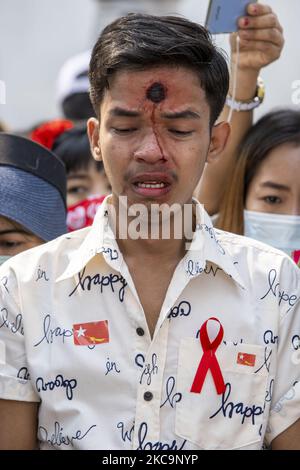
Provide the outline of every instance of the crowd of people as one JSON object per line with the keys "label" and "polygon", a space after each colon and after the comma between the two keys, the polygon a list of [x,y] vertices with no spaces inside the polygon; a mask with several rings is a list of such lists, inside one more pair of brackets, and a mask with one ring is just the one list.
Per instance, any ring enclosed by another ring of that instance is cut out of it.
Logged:
{"label": "crowd of people", "polygon": [[[93,49],[66,64],[59,78],[62,115],[55,120],[39,123],[21,133],[1,124],[0,136],[0,343],[0,448],[5,449],[149,449],[156,450],[235,449],[300,449],[300,288],[300,110],[275,107],[254,123],[254,109],[263,105],[265,88],[260,78],[261,70],[280,58],[284,44],[283,31],[278,18],[268,5],[249,4],[245,17],[239,19],[239,31],[230,35],[231,53],[229,65],[204,28],[183,18],[130,14],[105,27]],[[133,237],[129,235],[136,206],[144,206],[148,215],[156,205],[192,207],[192,221],[183,235],[176,237],[175,212],[168,239],[163,238],[164,217],[157,219],[159,237],[144,239],[137,227],[154,221],[140,217]],[[112,213],[120,215],[123,197],[127,197],[126,236],[121,236],[121,219],[115,220]]]}

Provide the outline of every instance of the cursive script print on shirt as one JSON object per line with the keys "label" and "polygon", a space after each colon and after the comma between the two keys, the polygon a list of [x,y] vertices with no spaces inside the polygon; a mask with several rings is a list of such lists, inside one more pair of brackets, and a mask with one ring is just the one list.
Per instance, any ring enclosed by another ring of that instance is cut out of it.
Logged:
{"label": "cursive script print on shirt", "polygon": [[133,433],[134,429],[134,424],[130,426],[130,427],[126,429],[125,423],[121,421],[117,424],[117,428],[120,430],[121,436],[122,441],[124,442],[129,441],[127,442],[132,442]]}
{"label": "cursive script print on shirt", "polygon": [[178,392],[176,392],[176,384],[175,377],[171,376],[166,380],[165,392],[165,396],[162,403],[159,408],[161,408],[167,405],[172,407],[170,408],[175,408],[176,403],[179,403],[182,399],[182,394]]}
{"label": "cursive script print on shirt", "polygon": [[7,276],[3,276],[0,281],[1,285],[2,285],[6,292],[7,293],[9,293],[8,284],[8,278]]}
{"label": "cursive script print on shirt", "polygon": [[8,328],[11,332],[11,333],[15,334],[19,333],[24,336],[23,317],[21,313],[20,313],[15,316],[13,320],[9,320],[9,311],[4,306],[0,311],[0,329],[4,327]]}
{"label": "cursive script print on shirt", "polygon": [[53,326],[52,324],[53,320],[50,314],[48,314],[44,317],[43,326],[43,335],[41,339],[35,344],[34,343],[34,347],[37,347],[44,343],[51,344],[55,342],[53,341],[57,341],[61,340],[63,343],[66,341],[64,340],[73,336],[73,331],[70,330],[59,326]]}
{"label": "cursive script print on shirt", "polygon": [[262,407],[254,404],[247,405],[241,401],[235,403],[232,401],[230,399],[232,387],[230,383],[226,383],[226,387],[221,399],[222,403],[218,410],[214,414],[210,416],[210,420],[214,418],[220,414],[225,418],[232,419],[234,415],[239,415],[241,419],[241,424],[250,421],[252,425],[256,425],[256,417],[263,414],[264,411]]}
{"label": "cursive script print on shirt", "polygon": [[25,366],[19,369],[17,374],[17,378],[22,381],[26,381],[30,380],[30,374],[28,368]]}
{"label": "cursive script print on shirt", "polygon": [[273,331],[269,329],[264,332],[263,337],[264,342],[266,345],[273,344],[278,344],[278,337]]}
{"label": "cursive script print on shirt", "polygon": [[111,261],[114,261],[118,259],[119,258],[119,254],[117,250],[109,247],[101,247],[98,251],[97,249],[97,253],[103,253],[104,255],[108,255]]}
{"label": "cursive script print on shirt", "polygon": [[47,274],[45,270],[40,267],[42,266],[38,266],[35,282],[38,282],[42,280],[48,282],[50,281],[50,279]]}
{"label": "cursive script print on shirt", "polygon": [[43,392],[52,391],[56,389],[61,388],[65,390],[66,396],[68,400],[73,400],[73,391],[77,386],[77,380],[73,378],[71,379],[64,378],[60,373],[52,380],[45,381],[47,380],[41,376],[36,379],[36,388],[38,392],[45,391]]}
{"label": "cursive script print on shirt", "polygon": [[184,300],[177,305],[176,305],[172,308],[171,308],[170,312],[167,317],[168,319],[180,317],[186,317],[190,315],[191,311],[191,305],[188,301]]}
{"label": "cursive script print on shirt", "polygon": [[174,439],[171,443],[163,442],[159,441],[153,442],[147,440],[148,430],[148,425],[146,422],[142,422],[139,427],[137,431],[138,435],[138,445],[137,450],[183,450],[187,440],[183,440],[180,444]]}
{"label": "cursive script print on shirt", "polygon": [[108,357],[105,365],[106,367],[106,371],[105,376],[106,376],[111,373],[115,373],[119,374],[121,372],[119,366],[116,362],[110,360]]}
{"label": "cursive script print on shirt", "polygon": [[39,426],[38,431],[39,435],[39,439],[43,442],[47,442],[51,447],[69,446],[72,448],[76,448],[76,441],[80,441],[86,438],[86,436],[97,426],[95,425],[90,426],[86,431],[78,430],[72,433],[66,434],[62,425],[57,421],[54,424],[54,428],[53,432],[50,431],[43,426]]}
{"label": "cursive script print on shirt", "polygon": [[125,290],[127,283],[125,279],[122,275],[116,274],[111,273],[107,275],[103,275],[99,273],[92,276],[85,274],[86,268],[77,274],[78,282],[74,289],[70,292],[69,297],[73,296],[77,291],[89,292],[97,287],[101,294],[108,288],[114,294],[116,288],[120,302],[124,301]]}
{"label": "cursive script print on shirt", "polygon": [[147,385],[151,385],[153,376],[158,374],[157,356],[154,352],[151,359],[151,363],[148,363],[144,364],[144,368],[140,379],[140,384],[144,384],[143,383],[144,378],[148,378],[146,380]]}
{"label": "cursive script print on shirt", "polygon": [[295,293],[291,293],[284,289],[280,284],[278,278],[278,274],[276,269],[272,269],[268,272],[267,279],[267,288],[265,293],[261,296],[260,300],[263,300],[271,296],[276,298],[278,302],[278,306],[286,306],[287,308],[286,313],[288,313],[294,306],[297,302],[299,298]]}

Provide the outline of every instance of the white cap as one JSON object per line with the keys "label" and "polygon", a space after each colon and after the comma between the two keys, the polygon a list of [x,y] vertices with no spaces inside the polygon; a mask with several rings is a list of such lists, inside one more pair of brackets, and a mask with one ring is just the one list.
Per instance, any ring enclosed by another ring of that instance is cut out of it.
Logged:
{"label": "white cap", "polygon": [[60,103],[61,103],[68,97],[76,93],[89,92],[89,81],[88,76],[89,64],[91,56],[91,50],[89,50],[84,52],[70,58],[65,62],[60,70],[57,82],[57,97]]}

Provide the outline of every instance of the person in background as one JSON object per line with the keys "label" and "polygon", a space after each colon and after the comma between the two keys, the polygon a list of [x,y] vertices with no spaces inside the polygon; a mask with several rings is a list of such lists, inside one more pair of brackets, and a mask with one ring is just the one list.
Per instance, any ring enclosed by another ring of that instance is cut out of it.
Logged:
{"label": "person in background", "polygon": [[25,134],[24,137],[27,137],[35,142],[42,145],[47,148],[51,151],[51,150],[56,139],[64,132],[74,127],[74,123],[72,121],[65,119],[55,119],[50,121],[44,121],[36,125]]}
{"label": "person in background", "polygon": [[97,162],[93,159],[86,130],[86,123],[82,123],[75,125],[69,120],[56,119],[52,121],[43,123],[35,128],[29,135],[31,139],[43,145],[54,152],[65,164],[67,176],[67,217],[66,221],[68,231],[74,231],[91,225],[98,209],[102,203],[105,197],[110,191],[110,185],[107,179],[102,162]]}
{"label": "person in background", "polygon": [[7,132],[7,129],[5,124],[3,123],[5,122],[0,121],[0,132]]}
{"label": "person in background", "polygon": [[22,137],[1,132],[0,137],[0,264],[16,254],[49,241],[67,232],[66,223],[66,207],[65,203],[66,183],[66,175],[63,163],[49,151],[40,145]]}
{"label": "person in background", "polygon": [[86,129],[86,124],[81,124],[59,135],[52,145],[52,150],[64,163],[66,167],[67,177],[67,204],[68,208],[77,204],[80,202],[95,196],[101,196],[109,194],[111,188],[106,176],[102,162],[96,162],[93,158],[91,153],[89,141]]}
{"label": "person in background", "polygon": [[103,196],[92,196],[69,207],[67,213],[67,225],[68,231],[72,231],[81,229],[88,226],[92,225],[98,209],[100,207],[106,196],[102,195]]}
{"label": "person in background", "polygon": [[57,84],[57,96],[59,104],[65,118],[69,119],[75,122],[87,119],[95,115],[89,95],[89,90],[88,69],[91,51],[86,51],[70,58],[64,63],[59,73]]}
{"label": "person in background", "polygon": [[86,129],[86,123],[82,123],[75,125],[69,120],[63,120],[57,119],[43,124],[35,129],[30,135],[31,139],[45,146],[58,156],[65,164],[67,177],[67,206],[72,208],[82,202],[107,195],[110,191],[110,186],[107,179],[102,162],[95,162],[92,156]]}
{"label": "person in background", "polygon": [[259,76],[262,69],[278,59],[281,54],[284,45],[283,30],[276,15],[269,6],[254,3],[247,6],[247,15],[239,19],[239,27],[238,34],[240,38],[240,50],[237,73],[237,84],[235,101],[232,100],[234,72],[237,60],[237,51],[236,32],[230,36],[231,52],[231,60],[230,64],[231,76],[229,92],[224,109],[219,118],[219,123],[227,119],[232,107],[233,111],[231,122],[231,133],[225,148],[221,155],[211,165],[207,165],[202,176],[195,195],[203,202],[209,214],[213,215],[219,212],[224,192],[233,170],[237,156],[237,148],[243,138],[252,125],[253,121],[253,112],[255,108],[262,104],[265,92],[263,83]]}
{"label": "person in background", "polygon": [[221,229],[254,238],[284,251],[299,263],[300,251],[300,110],[281,109],[272,111],[261,118],[249,131],[242,142],[238,150],[238,156],[235,167],[226,190],[215,225]]}

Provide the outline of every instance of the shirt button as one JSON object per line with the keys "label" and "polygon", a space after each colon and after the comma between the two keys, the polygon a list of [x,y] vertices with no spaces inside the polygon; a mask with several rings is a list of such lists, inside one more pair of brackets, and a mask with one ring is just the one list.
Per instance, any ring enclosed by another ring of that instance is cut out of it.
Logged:
{"label": "shirt button", "polygon": [[153,394],[149,391],[148,391],[144,393],[144,400],[147,401],[151,401],[153,398]]}
{"label": "shirt button", "polygon": [[143,336],[145,333],[143,328],[139,327],[136,329],[136,332],[138,336]]}

